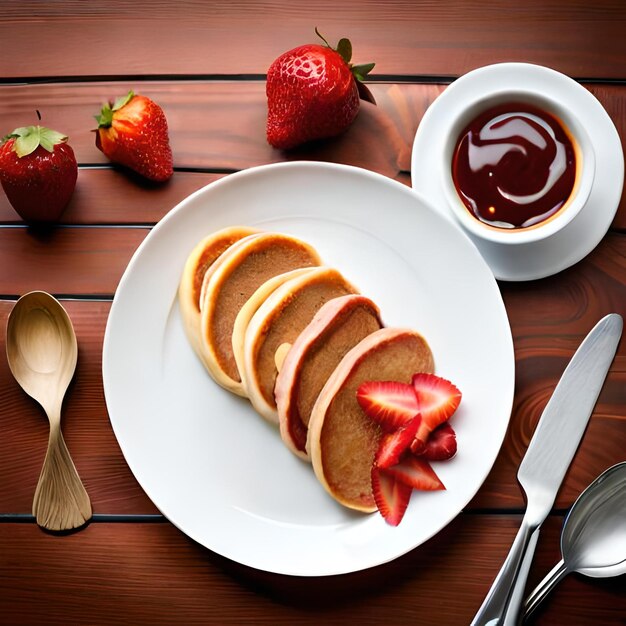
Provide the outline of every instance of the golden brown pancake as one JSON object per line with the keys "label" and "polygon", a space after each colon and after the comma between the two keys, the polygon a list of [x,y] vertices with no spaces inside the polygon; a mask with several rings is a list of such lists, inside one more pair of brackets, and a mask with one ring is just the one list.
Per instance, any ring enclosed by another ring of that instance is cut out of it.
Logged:
{"label": "golden brown pancake", "polygon": [[293,343],[323,305],[334,298],[356,292],[355,288],[335,268],[319,267],[306,274],[286,282],[272,293],[252,317],[247,327],[244,346],[244,378],[248,397],[257,411],[272,423],[279,423],[274,393],[277,371],[275,356],[278,349],[282,344]]}
{"label": "golden brown pancake", "polygon": [[245,394],[233,352],[232,337],[235,320],[241,308],[260,286],[272,277],[294,269],[319,265],[321,261],[316,251],[309,245],[291,236],[275,233],[263,233],[242,239],[225,252],[220,257],[205,274],[201,294],[201,315],[200,332],[204,355],[210,373],[216,382],[227,389],[240,395]]}
{"label": "golden brown pancake", "polygon": [[[233,326],[232,341],[233,352],[239,373],[241,377],[245,376],[244,361],[244,352],[245,332],[252,317],[269,296],[273,292],[284,283],[289,280],[315,270],[314,267],[296,269],[273,277],[261,285],[245,303],[238,313]],[[245,390],[245,380],[241,379]]]}
{"label": "golden brown pancake", "polygon": [[275,393],[282,440],[295,454],[307,460],[306,444],[308,425],[313,407],[322,388],[345,354],[364,338],[382,327],[378,307],[369,299],[361,295],[352,294],[332,299],[324,305],[300,334],[286,355],[276,381]]}
{"label": "golden brown pancake", "polygon": [[231,245],[245,237],[258,232],[254,229],[243,226],[233,226],[210,234],[197,244],[188,257],[183,270],[178,293],[180,309],[184,328],[189,341],[197,355],[205,362],[200,339],[200,296],[203,279],[206,272],[214,263]]}
{"label": "golden brown pancake", "polygon": [[346,507],[367,512],[377,510],[371,487],[371,471],[381,435],[380,427],[363,412],[356,399],[357,388],[365,381],[395,381],[409,383],[415,372],[432,372],[434,368],[433,356],[424,338],[414,330],[391,328],[384,328],[373,333],[364,339],[345,355],[322,389],[314,406],[309,424],[307,448],[316,476],[331,496]]}

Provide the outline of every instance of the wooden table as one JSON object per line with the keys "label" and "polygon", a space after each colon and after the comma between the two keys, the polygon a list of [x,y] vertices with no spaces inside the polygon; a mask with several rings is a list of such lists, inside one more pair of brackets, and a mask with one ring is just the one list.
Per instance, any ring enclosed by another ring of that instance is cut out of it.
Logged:
{"label": "wooden table", "polygon": [[[595,251],[575,266],[552,277],[528,283],[499,283],[512,327],[516,356],[516,393],[510,428],[494,468],[475,498],[454,521],[430,541],[393,562],[364,572],[328,578],[300,579],[264,573],[233,563],[194,543],[162,517],[132,476],[112,431],[103,397],[101,359],[104,328],[118,281],[134,251],[158,220],[190,192],[235,171],[265,163],[303,158],[354,164],[410,184],[410,154],[413,136],[425,110],[456,76],[479,66],[500,61],[528,61],[550,66],[580,80],[605,106],[624,140],[626,133],[626,7],[622,1],[432,2],[211,2],[0,2],[0,132],[35,123],[38,108],[46,125],[67,132],[80,164],[78,187],[60,225],[44,232],[22,224],[3,194],[0,198],[0,323],[3,327],[17,297],[32,289],[45,289],[61,299],[75,324],[79,345],[79,366],[65,403],[65,438],[94,505],[94,520],[80,532],[61,537],[42,532],[29,512],[45,449],[48,425],[42,413],[13,380],[4,357],[0,358],[0,624],[174,623],[257,624],[329,623],[467,625],[482,601],[512,542],[525,505],[514,477],[537,420],[567,362],[589,328],[607,312],[626,314],[626,206],[623,199],[612,227]],[[349,35],[357,62],[377,61],[370,85],[379,106],[363,104],[357,121],[342,138],[286,155],[265,143],[265,71],[279,53],[313,39],[315,25],[333,41]],[[94,145],[93,118],[102,102],[125,93],[130,87],[162,104],[168,118],[176,170],[168,185],[155,186],[110,165]],[[543,530],[529,580],[533,586],[559,558],[559,536],[564,513],[583,488],[605,468],[626,458],[626,341],[622,343],[580,449]],[[538,624],[626,625],[626,578],[595,580],[572,575],[559,586],[533,621]]]}

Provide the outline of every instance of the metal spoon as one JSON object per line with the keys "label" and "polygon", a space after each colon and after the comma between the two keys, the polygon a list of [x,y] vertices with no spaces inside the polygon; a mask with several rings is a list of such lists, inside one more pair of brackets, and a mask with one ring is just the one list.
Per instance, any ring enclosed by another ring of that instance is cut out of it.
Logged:
{"label": "metal spoon", "polygon": [[74,374],[77,360],[77,343],[72,324],[65,310],[55,298],[45,292],[33,291],[22,296],[15,305],[8,319],[6,348],[9,368],[24,391],[38,402],[47,414],[50,425],[48,448],[33,500],[33,513],[39,525],[50,530],[66,530],[82,526],[92,515],[90,500],[79,477],[61,433],[61,406],[68,386]]}
{"label": "metal spoon", "polygon": [[564,576],[571,572],[577,572],[584,575],[596,578],[618,576],[626,573],[626,462],[622,462],[608,469],[589,485],[578,498],[571,508],[565,519],[561,539],[562,560],[555,566],[528,597],[524,607],[526,619]]}

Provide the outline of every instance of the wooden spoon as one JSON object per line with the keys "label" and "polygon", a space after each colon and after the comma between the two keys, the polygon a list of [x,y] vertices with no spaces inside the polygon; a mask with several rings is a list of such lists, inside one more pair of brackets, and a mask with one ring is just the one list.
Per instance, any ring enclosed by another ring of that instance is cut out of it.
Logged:
{"label": "wooden spoon", "polygon": [[68,530],[82,526],[92,515],[90,500],[77,472],[61,433],[61,409],[64,396],[75,371],[77,359],[77,343],[72,324],[65,310],[55,298],[43,291],[33,291],[22,296],[15,305],[8,319],[6,349],[9,366],[15,378],[25,392],[37,401],[47,414],[50,425],[48,448],[33,500],[33,513],[39,525],[50,530]]}

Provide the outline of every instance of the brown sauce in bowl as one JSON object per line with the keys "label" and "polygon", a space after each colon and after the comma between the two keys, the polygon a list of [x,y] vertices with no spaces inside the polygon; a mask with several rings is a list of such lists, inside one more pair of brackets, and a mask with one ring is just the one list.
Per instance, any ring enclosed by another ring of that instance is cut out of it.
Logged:
{"label": "brown sauce in bowl", "polygon": [[473,120],[460,135],[453,154],[452,177],[457,192],[470,213],[478,220],[497,228],[518,229],[531,227],[552,217],[567,203],[576,182],[576,151],[571,137],[559,120],[551,114],[535,106],[523,103],[508,103],[488,109]]}

